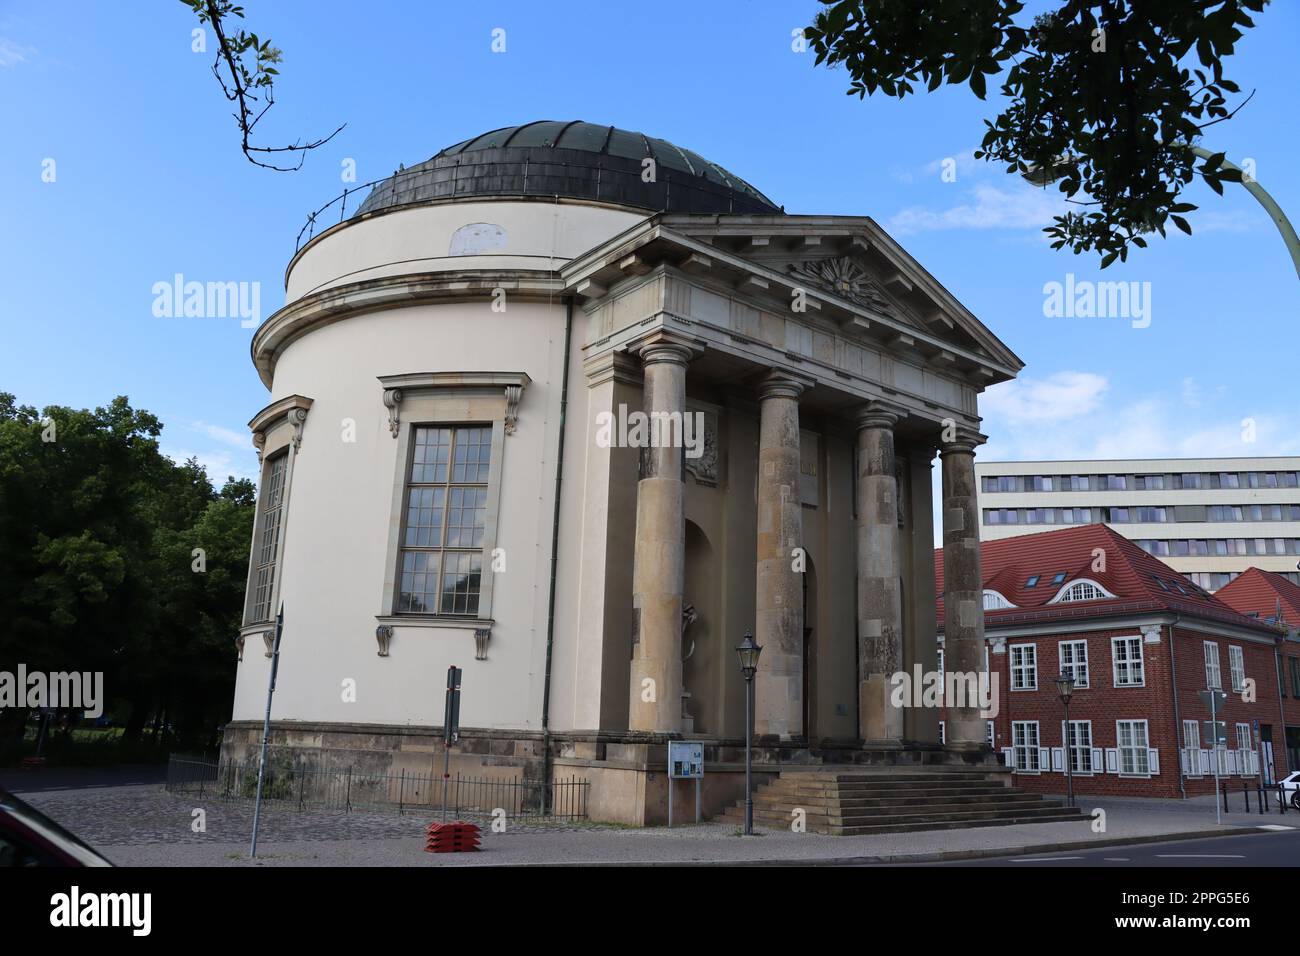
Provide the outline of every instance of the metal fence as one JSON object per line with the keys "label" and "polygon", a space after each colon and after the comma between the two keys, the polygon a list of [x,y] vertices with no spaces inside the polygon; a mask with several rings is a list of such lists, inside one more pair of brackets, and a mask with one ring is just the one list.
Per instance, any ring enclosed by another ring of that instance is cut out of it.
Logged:
{"label": "metal fence", "polygon": [[[353,768],[317,769],[294,766],[284,759],[269,758],[263,774],[262,793],[263,802],[297,809],[322,808],[350,812],[354,810],[431,813],[443,811],[444,782],[441,775],[404,772],[392,774],[362,772]],[[573,777],[549,782],[512,778],[469,777],[458,773],[446,781],[446,811],[459,817],[478,816],[516,821],[534,819],[569,821],[586,819],[590,782]],[[253,800],[257,794],[258,762],[214,762],[175,754],[169,758],[166,787],[167,792],[208,795],[225,800]]]}

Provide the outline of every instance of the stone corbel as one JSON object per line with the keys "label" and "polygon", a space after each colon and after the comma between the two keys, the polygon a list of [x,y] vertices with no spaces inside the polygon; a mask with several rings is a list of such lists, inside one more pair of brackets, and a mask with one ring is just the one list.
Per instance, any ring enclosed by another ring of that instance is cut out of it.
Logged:
{"label": "stone corbel", "polygon": [[293,430],[293,434],[291,440],[295,453],[300,450],[302,439],[302,434],[307,414],[307,408],[296,407],[289,410],[288,415],[288,420]]}
{"label": "stone corbel", "polygon": [[400,431],[399,412],[399,406],[402,399],[401,389],[392,388],[383,390],[383,403],[389,410],[389,426],[391,435],[395,440],[399,435]]}
{"label": "stone corbel", "polygon": [[313,404],[313,400],[299,395],[290,395],[269,405],[257,413],[249,423],[249,427],[252,434],[252,442],[256,449],[259,463],[263,460],[268,434],[278,426],[288,422],[292,432],[290,441],[296,453],[301,447],[303,430],[308,411]]}
{"label": "stone corbel", "polygon": [[243,657],[245,644],[245,636],[241,634],[234,639],[234,641],[237,651],[238,659],[239,663],[243,661]]}
{"label": "stone corbel", "polygon": [[491,636],[491,632],[490,628],[484,627],[482,628],[476,628],[474,632],[475,648],[475,660],[487,660],[487,647]]}
{"label": "stone corbel", "polygon": [[378,656],[383,657],[388,657],[393,634],[393,629],[392,625],[382,624],[376,627],[375,635],[378,643]]}
{"label": "stone corbel", "polygon": [[516,385],[507,385],[504,390],[507,404],[504,422],[504,430],[507,435],[513,434],[516,428],[518,415],[518,407],[522,398],[523,388],[522,384]]}
{"label": "stone corbel", "polygon": [[383,388],[382,401],[389,411],[389,430],[395,439],[400,436],[400,406],[405,398],[450,390],[471,390],[497,393],[505,398],[504,432],[511,435],[517,427],[518,410],[524,390],[531,380],[525,372],[490,372],[441,372],[409,373],[377,377]]}
{"label": "stone corbel", "polygon": [[274,630],[267,630],[262,632],[262,636],[266,647],[265,658],[271,658],[273,654],[274,640]]}

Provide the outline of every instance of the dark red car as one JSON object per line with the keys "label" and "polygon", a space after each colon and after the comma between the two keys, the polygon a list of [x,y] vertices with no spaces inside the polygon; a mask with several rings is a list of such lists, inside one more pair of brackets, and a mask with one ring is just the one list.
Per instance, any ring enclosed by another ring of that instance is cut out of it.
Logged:
{"label": "dark red car", "polygon": [[112,866],[110,862],[83,841],[43,814],[5,790],[0,789],[0,868],[39,866],[73,867]]}

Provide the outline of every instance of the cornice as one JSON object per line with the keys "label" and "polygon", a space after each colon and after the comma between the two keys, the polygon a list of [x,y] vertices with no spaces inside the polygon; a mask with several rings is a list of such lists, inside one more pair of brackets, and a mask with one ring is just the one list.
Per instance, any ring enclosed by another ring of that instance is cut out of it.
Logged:
{"label": "cornice", "polygon": [[379,310],[437,302],[489,301],[495,289],[504,289],[510,296],[531,301],[559,301],[563,284],[551,270],[473,269],[374,278],[338,286],[312,293],[287,304],[266,319],[255,333],[250,344],[250,352],[262,383],[270,389],[277,358],[288,345],[311,330],[357,315]]}

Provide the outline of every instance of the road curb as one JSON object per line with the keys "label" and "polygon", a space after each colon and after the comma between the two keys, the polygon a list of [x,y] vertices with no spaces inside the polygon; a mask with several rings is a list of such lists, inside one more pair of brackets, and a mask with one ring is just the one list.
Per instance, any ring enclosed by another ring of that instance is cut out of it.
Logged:
{"label": "road curb", "polygon": [[1185,831],[1077,841],[1061,841],[1017,847],[994,847],[909,854],[875,855],[802,859],[780,858],[732,860],[610,861],[571,861],[485,864],[495,866],[547,867],[589,867],[769,866],[850,866],[945,862],[1000,857],[1021,856],[1077,850],[1232,836],[1262,832],[1250,827],[1230,827],[1221,829]]}

